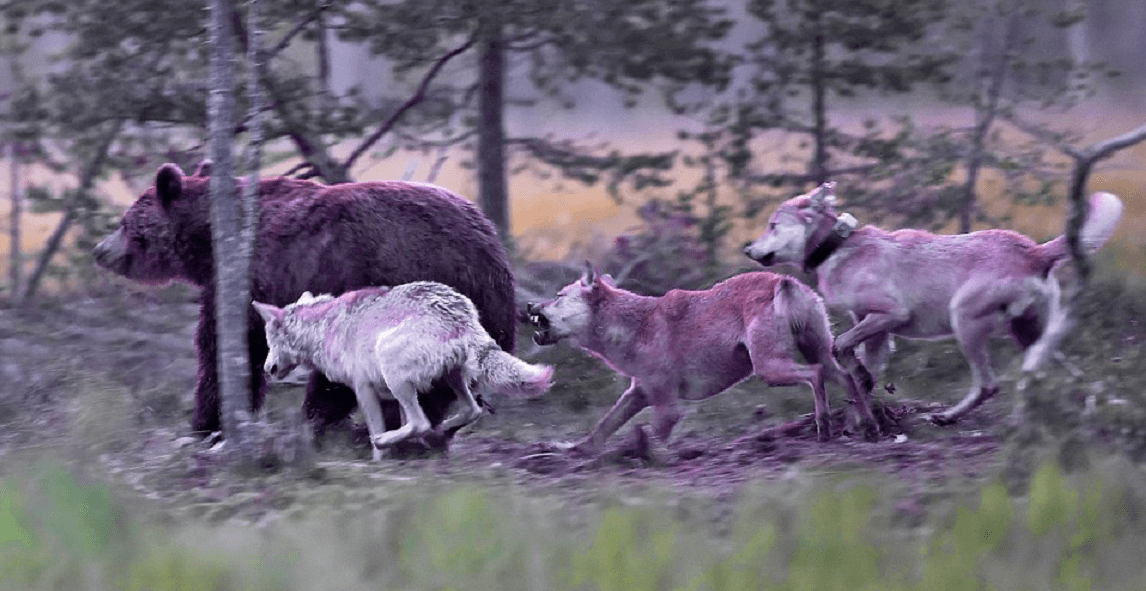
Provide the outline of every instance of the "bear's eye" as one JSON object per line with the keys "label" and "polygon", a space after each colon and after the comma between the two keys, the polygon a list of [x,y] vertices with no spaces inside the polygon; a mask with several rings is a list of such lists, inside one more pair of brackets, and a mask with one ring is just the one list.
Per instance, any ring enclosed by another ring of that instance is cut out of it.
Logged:
{"label": "bear's eye", "polygon": [[137,235],[133,237],[133,242],[141,249],[145,250],[147,247],[147,240],[145,236]]}

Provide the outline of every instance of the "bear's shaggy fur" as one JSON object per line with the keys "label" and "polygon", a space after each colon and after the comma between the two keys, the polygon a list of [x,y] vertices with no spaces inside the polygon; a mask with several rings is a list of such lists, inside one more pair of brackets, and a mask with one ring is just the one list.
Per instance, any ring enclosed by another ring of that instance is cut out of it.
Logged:
{"label": "bear's shaggy fur", "polygon": [[[294,302],[304,291],[337,294],[370,286],[395,285],[424,280],[446,283],[471,299],[479,311],[482,324],[500,347],[512,354],[515,343],[515,279],[506,253],[493,225],[473,204],[441,187],[419,183],[392,181],[351,183],[328,186],[309,181],[278,177],[260,180],[261,217],[252,264],[252,298],[281,307]],[[196,342],[199,364],[192,428],[199,433],[219,430],[219,401],[216,368],[216,335],[213,284],[213,254],[209,216],[209,167],[200,167],[193,176],[185,176],[178,166],[167,163],[158,169],[155,183],[124,214],[120,228],[103,240],[94,251],[98,264],[131,279],[156,285],[179,279],[203,288]],[[308,384],[304,410],[318,430],[347,416],[356,405],[353,391],[314,372]],[[252,308],[249,323],[250,360],[253,378],[250,405],[253,410],[261,407],[266,385],[262,367],[267,351],[262,322]],[[419,397],[430,421],[437,425],[454,399],[452,391],[440,383]],[[391,403],[385,407],[387,428],[399,427],[397,408]]]}

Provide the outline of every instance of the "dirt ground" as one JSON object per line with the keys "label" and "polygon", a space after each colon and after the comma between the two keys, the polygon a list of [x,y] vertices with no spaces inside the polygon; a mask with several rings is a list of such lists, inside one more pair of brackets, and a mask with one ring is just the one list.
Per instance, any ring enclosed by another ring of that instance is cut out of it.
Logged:
{"label": "dirt ground", "polygon": [[[717,514],[728,512],[746,483],[779,481],[800,474],[866,474],[901,485],[911,498],[978,486],[995,472],[1011,399],[1005,392],[954,427],[933,427],[920,416],[959,399],[968,377],[954,372],[947,387],[913,385],[912,376],[926,372],[928,360],[910,358],[892,368],[904,377],[895,393],[878,390],[889,432],[876,444],[845,434],[820,444],[810,421],[811,395],[800,388],[771,389],[750,380],[708,401],[692,404],[667,455],[650,459],[631,425],[615,435],[603,457],[575,458],[554,449],[551,442],[571,440],[586,433],[623,390],[626,383],[599,362],[562,345],[538,351],[523,338],[519,353],[557,366],[556,387],[545,397],[529,401],[493,400],[496,411],[459,433],[447,456],[370,462],[368,448],[350,445],[348,435],[325,439],[314,470],[281,469],[240,476],[218,468],[211,442],[185,438],[195,366],[192,338],[197,309],[192,290],[175,287],[161,290],[139,289],[47,306],[20,313],[0,309],[0,474],[46,452],[66,457],[151,500],[165,516],[254,522],[302,514],[316,505],[383,504],[390,493],[414,484],[451,486],[463,483],[514,487],[575,505],[618,494],[668,494],[700,499]],[[289,431],[289,418],[302,400],[302,386],[279,383],[270,394],[265,422],[273,429]],[[833,391],[837,434],[842,428],[842,392]],[[952,349],[939,349],[936,355],[952,355]],[[647,421],[642,413],[632,425]]]}

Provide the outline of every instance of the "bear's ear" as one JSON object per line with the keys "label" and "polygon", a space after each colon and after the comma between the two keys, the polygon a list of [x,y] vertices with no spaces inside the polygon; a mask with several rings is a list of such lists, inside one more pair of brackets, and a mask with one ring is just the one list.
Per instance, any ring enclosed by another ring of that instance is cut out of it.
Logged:
{"label": "bear's ear", "polygon": [[274,306],[256,301],[252,301],[252,305],[263,319],[264,323],[269,324],[274,320],[282,316],[283,310]]}
{"label": "bear's ear", "polygon": [[200,162],[191,176],[198,177],[208,177],[211,175],[212,161],[208,159],[205,159]]}
{"label": "bear's ear", "polygon": [[162,206],[166,207],[179,198],[181,194],[183,185],[183,172],[176,164],[168,163],[160,167],[157,173],[155,182],[156,194]]}

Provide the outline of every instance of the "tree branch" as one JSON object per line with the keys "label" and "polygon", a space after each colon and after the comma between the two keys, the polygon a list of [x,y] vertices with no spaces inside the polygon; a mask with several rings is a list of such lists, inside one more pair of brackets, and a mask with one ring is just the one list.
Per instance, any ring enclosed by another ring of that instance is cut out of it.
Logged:
{"label": "tree branch", "polygon": [[[305,124],[296,118],[288,107],[283,91],[275,82],[268,66],[268,60],[264,59],[257,64],[256,69],[259,81],[269,96],[272,105],[282,121],[288,136],[296,146],[302,156],[313,168],[315,173],[323,178],[327,183],[334,184],[349,182],[348,167],[339,165],[331,156],[323,142],[310,131]],[[233,25],[243,52],[248,51],[248,34],[245,24],[235,11]]]}
{"label": "tree branch", "polygon": [[298,23],[284,35],[276,45],[263,53],[264,61],[271,59],[286,49],[292,40],[322,15],[322,13],[332,7],[332,3],[327,2],[320,5],[314,10],[302,21]]}
{"label": "tree branch", "polygon": [[26,305],[34,296],[51,259],[59,249],[63,239],[77,216],[79,207],[85,194],[90,190],[106,159],[111,145],[124,126],[124,120],[116,120],[108,131],[101,139],[91,159],[82,171],[79,186],[73,198],[67,203],[64,214],[46,243],[19,299],[21,305]]}
{"label": "tree branch", "polygon": [[1146,124],[1144,124],[1136,129],[1121,135],[1093,145],[1087,148],[1085,152],[1089,154],[1089,160],[1096,161],[1104,159],[1112,155],[1116,152],[1129,147],[1146,140]]}
{"label": "tree branch", "polygon": [[[813,174],[809,173],[776,173],[774,174],[763,174],[746,176],[744,180],[749,183],[770,184],[778,181],[784,184],[801,184],[813,181],[815,178]],[[829,169],[826,173],[829,178],[845,175],[856,174],[866,174],[876,169],[877,165],[871,164],[869,165],[860,165],[833,169]]]}
{"label": "tree branch", "polygon": [[1022,119],[1015,114],[1009,113],[1000,113],[1000,117],[1021,131],[1049,145],[1060,152],[1070,157],[1077,159],[1084,158],[1085,156],[1082,151],[1075,147],[1062,141],[1061,134],[1057,134],[1051,131],[1044,129],[1033,123]]}
{"label": "tree branch", "polygon": [[477,37],[475,32],[465,43],[442,56],[432,65],[423,78],[414,94],[405,102],[397,108],[383,124],[354,150],[344,163],[344,169],[348,172],[356,160],[360,157],[374,144],[393,128],[401,116],[418,104],[425,98],[429,85],[449,60],[463,53],[475,44]]}

